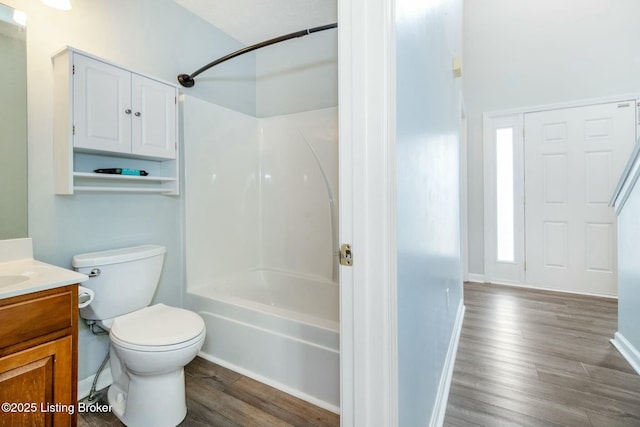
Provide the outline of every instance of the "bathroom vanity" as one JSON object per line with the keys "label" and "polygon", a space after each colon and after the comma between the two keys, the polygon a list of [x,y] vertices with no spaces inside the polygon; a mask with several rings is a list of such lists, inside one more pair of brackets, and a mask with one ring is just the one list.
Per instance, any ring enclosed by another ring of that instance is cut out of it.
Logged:
{"label": "bathroom vanity", "polygon": [[[0,426],[75,426],[77,422],[76,404],[77,400],[77,351],[78,311],[78,283],[87,279],[86,275],[36,261],[30,255],[30,239],[0,240]],[[13,243],[26,251],[6,251],[6,246]]]}

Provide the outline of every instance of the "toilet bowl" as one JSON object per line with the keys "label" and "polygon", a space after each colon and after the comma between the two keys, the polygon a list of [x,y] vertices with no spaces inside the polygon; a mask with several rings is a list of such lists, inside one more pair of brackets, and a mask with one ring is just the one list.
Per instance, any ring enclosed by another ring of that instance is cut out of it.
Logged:
{"label": "toilet bowl", "polygon": [[162,304],[149,305],[158,284],[166,248],[160,246],[147,245],[143,246],[77,255],[73,257],[72,264],[75,269],[90,276],[85,286],[95,292],[95,297],[89,306],[80,309],[81,316],[89,322],[94,322],[110,333],[110,363],[113,382],[107,394],[112,411],[127,427],[176,427],[185,417],[187,412],[185,395],[184,366],[195,358],[203,343],[206,334],[204,320],[198,315],[191,311]]}
{"label": "toilet bowl", "polygon": [[185,396],[183,367],[194,358],[204,342],[205,332],[204,322],[198,315],[190,311],[158,304],[115,318],[110,330],[111,348],[110,353],[112,373],[114,381],[108,392],[108,400],[114,414],[127,426],[175,426],[183,420],[187,412]]}

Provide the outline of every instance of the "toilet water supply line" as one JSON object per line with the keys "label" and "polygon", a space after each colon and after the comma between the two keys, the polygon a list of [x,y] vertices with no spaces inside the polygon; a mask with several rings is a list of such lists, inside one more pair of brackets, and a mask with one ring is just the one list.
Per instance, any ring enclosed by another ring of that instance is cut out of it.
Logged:
{"label": "toilet water supply line", "polygon": [[257,49],[284,41],[309,35],[313,33],[327,30],[337,28],[338,24],[336,22],[331,24],[325,25],[302,30],[265,41],[246,47],[217,59],[211,62],[190,74],[181,74],[177,76],[177,79],[180,84],[185,87],[192,87],[196,84],[194,78],[203,72],[213,67],[226,61]]}
{"label": "toilet water supply line", "polygon": [[110,354],[108,351],[100,366],[96,374],[95,375],[88,397],[86,398],[89,403],[93,403],[97,401],[96,391],[98,379],[106,364],[109,359]]}
{"label": "toilet water supply line", "polygon": [[[96,390],[98,379],[106,364],[109,359],[110,355],[108,351],[107,353],[94,377],[94,378],[88,397],[86,398],[89,403],[93,403],[97,400],[96,397]],[[94,335],[106,335],[109,333],[100,327],[95,320],[85,319],[85,323],[86,323],[90,331]]]}

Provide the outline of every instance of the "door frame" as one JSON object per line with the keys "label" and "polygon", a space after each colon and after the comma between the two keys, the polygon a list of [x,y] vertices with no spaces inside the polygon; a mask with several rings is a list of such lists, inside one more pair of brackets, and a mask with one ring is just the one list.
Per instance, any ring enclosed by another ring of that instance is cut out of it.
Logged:
{"label": "door frame", "polygon": [[[524,269],[525,254],[523,247],[522,258],[518,261],[521,263],[522,273],[520,280],[506,280],[495,275],[495,260],[490,256],[496,245],[495,208],[495,193],[492,189],[496,166],[493,147],[493,140],[490,131],[492,123],[502,118],[510,117],[518,120],[523,128],[525,114],[554,110],[595,105],[633,100],[640,101],[640,92],[613,96],[572,101],[488,112],[483,114],[484,188],[484,272],[484,281],[488,283],[505,284],[533,288],[537,288],[527,284]],[[524,246],[525,239],[524,220],[524,192],[522,197],[515,199],[516,204],[515,208],[516,212],[522,212],[523,227],[516,227],[516,232],[520,234],[518,238]],[[514,179],[519,179],[524,186],[524,150],[522,150],[522,162],[519,170],[514,171]],[[636,136],[640,135],[640,117],[636,117]],[[521,130],[519,136],[524,144],[524,136]]]}
{"label": "door frame", "polygon": [[341,426],[393,427],[398,425],[397,317],[396,230],[396,169],[395,162],[396,120],[395,29],[395,0],[343,0],[338,3],[339,27],[338,31],[339,129],[339,178],[340,183],[339,242],[352,244],[353,266],[340,266],[340,342]]}
{"label": "door frame", "polygon": [[460,106],[460,232],[461,238],[460,247],[462,266],[462,277],[464,282],[469,281],[469,256],[468,233],[468,119],[462,89],[459,94]]}
{"label": "door frame", "polygon": [[[498,114],[491,113],[484,115],[483,119],[484,186],[484,222],[485,282],[513,285],[524,284],[525,239],[524,232],[524,146],[523,127],[524,113]],[[495,184],[496,180],[496,170],[495,129],[513,127],[514,187],[514,262],[502,262],[497,260],[497,243],[496,235],[497,231],[496,192]]]}

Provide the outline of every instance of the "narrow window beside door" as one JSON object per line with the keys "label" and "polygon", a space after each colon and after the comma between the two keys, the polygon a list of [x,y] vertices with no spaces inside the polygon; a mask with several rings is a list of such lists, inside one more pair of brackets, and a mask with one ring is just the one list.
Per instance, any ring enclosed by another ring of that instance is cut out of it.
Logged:
{"label": "narrow window beside door", "polygon": [[515,262],[514,218],[514,129],[510,127],[496,129],[496,204],[497,258],[498,262]]}

